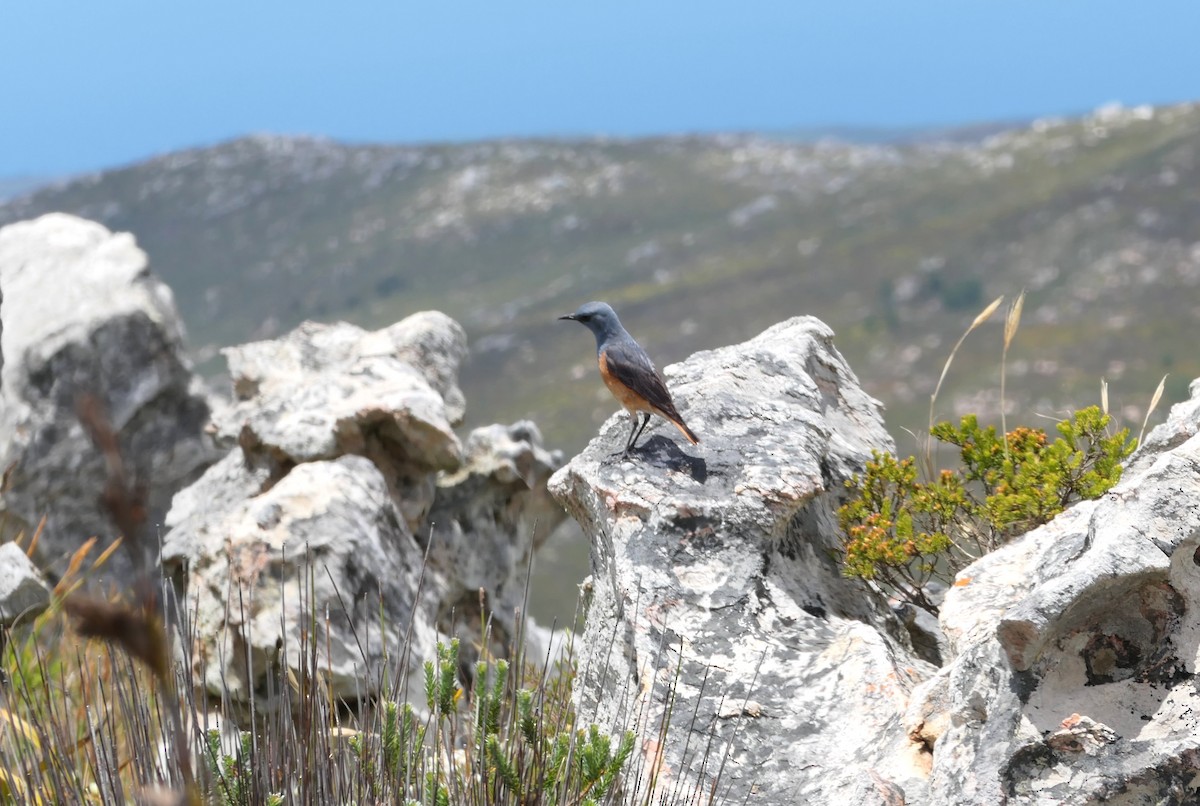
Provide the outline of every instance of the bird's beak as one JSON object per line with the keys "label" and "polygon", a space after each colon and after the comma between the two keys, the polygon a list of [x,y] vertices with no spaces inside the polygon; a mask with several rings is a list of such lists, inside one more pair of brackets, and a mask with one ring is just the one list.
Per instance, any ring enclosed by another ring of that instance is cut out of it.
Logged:
{"label": "bird's beak", "polygon": [[576,314],[569,314],[558,317],[559,320],[569,320],[576,321],[577,319]]}

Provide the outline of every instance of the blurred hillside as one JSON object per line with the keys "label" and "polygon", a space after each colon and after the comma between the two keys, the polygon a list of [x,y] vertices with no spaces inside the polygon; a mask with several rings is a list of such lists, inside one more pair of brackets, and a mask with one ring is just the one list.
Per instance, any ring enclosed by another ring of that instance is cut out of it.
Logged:
{"label": "blurred hillside", "polygon": [[25,176],[16,176],[14,177],[0,177],[0,201],[14,198],[33,191],[49,182],[45,177]]}
{"label": "blurred hillside", "polygon": [[[888,405],[888,423],[904,448],[912,445],[901,429],[922,429],[930,393],[951,346],[980,308],[996,295],[1028,291],[1022,328],[1009,357],[1009,389],[1021,421],[1098,400],[1100,377],[1108,377],[1113,408],[1135,427],[1159,378],[1169,371],[1167,401],[1178,399],[1200,370],[1195,340],[1200,311],[1200,106],[1104,110],[1079,120],[1041,121],[1020,129],[888,144],[817,143],[746,135],[635,140],[513,141],[422,147],[355,146],[310,139],[254,137],[176,154],[64,183],[0,205],[0,224],[59,209],[134,232],[156,271],[174,290],[200,366],[209,374],[222,371],[218,347],[277,334],[306,319],[346,319],[372,328],[428,307],[444,310],[468,327],[473,352],[462,378],[472,424],[529,417],[541,424],[550,445],[576,451],[615,406],[594,375],[592,338],[583,328],[554,319],[590,299],[606,299],[662,366],[699,349],[734,343],[794,314],[814,313],[837,329],[837,343],[869,390]],[[941,397],[940,413],[996,412],[1002,313],[965,343]]]}

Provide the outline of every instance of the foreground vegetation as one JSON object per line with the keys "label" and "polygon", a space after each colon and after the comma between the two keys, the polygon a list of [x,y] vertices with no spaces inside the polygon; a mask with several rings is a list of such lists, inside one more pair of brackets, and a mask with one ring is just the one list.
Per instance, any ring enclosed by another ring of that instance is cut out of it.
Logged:
{"label": "foreground vegetation", "polygon": [[[382,691],[368,702],[344,702],[331,698],[317,648],[324,645],[320,630],[297,639],[304,645],[304,667],[297,672],[281,666],[271,686],[285,696],[270,698],[274,708],[253,713],[251,729],[237,730],[230,702],[208,701],[190,685],[190,657],[173,664],[164,653],[168,636],[153,600],[112,602],[58,590],[53,608],[33,624],[7,633],[0,668],[4,674],[0,718],[0,803],[166,803],[263,804],[383,803],[456,804],[621,804],[628,784],[652,774],[634,759],[635,737],[630,731],[612,738],[596,726],[577,724],[570,696],[577,677],[569,655],[555,662],[531,661],[518,652],[512,660],[485,658],[476,663],[464,683],[457,641],[438,646],[437,656],[424,664],[424,701],[407,702],[408,681],[394,669],[380,670]],[[174,636],[180,647],[190,647],[192,638],[182,632]],[[90,545],[76,556],[76,568],[84,563]]]}
{"label": "foreground vegetation", "polygon": [[[110,479],[103,501],[125,538],[97,555],[94,538],[79,549],[54,591],[48,612],[4,632],[0,659],[0,804],[285,804],[388,803],[425,806],[525,804],[552,806],[634,803],[712,804],[719,802],[716,785],[674,786],[665,798],[655,790],[662,755],[642,753],[635,733],[580,721],[573,706],[573,687],[595,682],[576,672],[569,638],[562,654],[526,657],[524,636],[517,636],[508,659],[490,656],[489,624],[481,624],[483,654],[469,668],[457,639],[439,645],[417,681],[409,681],[407,659],[391,657],[370,671],[374,694],[356,702],[336,698],[327,682],[332,672],[322,664],[325,628],[316,615],[301,635],[284,636],[279,658],[300,658],[300,663],[277,662],[267,676],[267,692],[254,692],[247,710],[233,701],[230,684],[213,693],[197,689],[196,638],[170,584],[156,576],[143,539],[138,488],[126,478],[114,433],[94,400],[81,406],[81,419],[108,461]],[[135,567],[134,582],[121,591],[84,591],[88,577],[108,564],[116,551],[127,552]],[[32,554],[37,534],[17,538]],[[246,659],[245,679],[254,680]],[[407,632],[408,625],[384,625]]]}

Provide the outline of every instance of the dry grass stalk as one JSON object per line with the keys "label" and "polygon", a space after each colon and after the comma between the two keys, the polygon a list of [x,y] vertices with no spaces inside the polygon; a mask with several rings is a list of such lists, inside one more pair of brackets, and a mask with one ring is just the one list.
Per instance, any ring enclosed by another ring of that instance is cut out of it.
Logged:
{"label": "dry grass stalk", "polygon": [[[941,374],[930,399],[928,429],[932,430],[935,424],[935,409],[936,401],[945,378],[955,357],[968,335],[989,319],[990,317],[1002,303],[1004,299],[1003,294],[994,300],[979,313],[959,339],[944,364]],[[929,477],[933,478],[932,438],[927,432],[925,438],[925,451],[924,456],[925,470]]]}
{"label": "dry grass stalk", "polygon": [[[127,472],[117,434],[101,401],[95,395],[85,394],[77,402],[77,416],[93,443],[105,459],[107,476],[102,503],[121,536],[114,544],[124,544],[128,549],[135,573],[132,589],[134,604],[117,603],[73,592],[64,599],[63,607],[74,619],[76,629],[81,636],[103,640],[144,664],[153,674],[160,699],[168,714],[171,732],[171,748],[184,783],[180,800],[199,805],[201,798],[192,769],[182,717],[183,707],[171,667],[166,629],[159,611],[158,584],[152,577],[151,547],[144,542],[144,526],[147,516],[146,489]],[[93,568],[110,558],[116,545],[109,545],[94,564]],[[71,561],[76,573],[85,552],[77,552]],[[89,550],[95,541],[93,537],[86,545]]]}
{"label": "dry grass stalk", "polygon": [[75,631],[82,637],[102,640],[119,647],[129,655],[145,664],[156,676],[167,677],[170,673],[165,631],[156,613],[84,594],[73,594],[63,602],[64,610],[73,618]]}
{"label": "dry grass stalk", "polygon": [[107,469],[106,485],[102,495],[102,503],[127,545],[136,570],[144,575],[148,573],[150,564],[146,548],[142,541],[144,526],[147,516],[145,487],[127,474],[117,435],[100,400],[93,395],[82,395],[77,404],[77,416],[94,444],[104,457]]}
{"label": "dry grass stalk", "polygon": [[[47,516],[43,515],[33,533],[29,546],[24,549],[26,556],[32,558],[42,535],[47,521]],[[25,536],[24,531],[15,538],[14,543],[20,548]]]}
{"label": "dry grass stalk", "polygon": [[1149,420],[1161,399],[1165,388],[1165,381],[1169,375],[1164,375],[1160,381],[1152,397],[1142,424],[1138,439],[1138,445],[1141,445],[1144,439],[1145,431]]}
{"label": "dry grass stalk", "polygon": [[[1006,317],[1003,342],[1000,387],[1000,409],[1002,434],[1007,435],[1006,414],[1006,367],[1007,353],[1018,329],[1026,291],[1022,290],[1010,308]],[[1006,436],[1003,444],[1006,460],[1008,457],[1008,441]]]}

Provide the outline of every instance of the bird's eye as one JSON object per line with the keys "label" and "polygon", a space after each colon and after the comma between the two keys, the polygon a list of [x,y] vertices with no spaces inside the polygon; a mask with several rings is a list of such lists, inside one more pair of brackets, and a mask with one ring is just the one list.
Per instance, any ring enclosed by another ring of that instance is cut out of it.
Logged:
{"label": "bird's eye", "polygon": [[585,322],[591,319],[593,317],[590,315],[585,314],[580,316],[579,315],[579,320]]}

